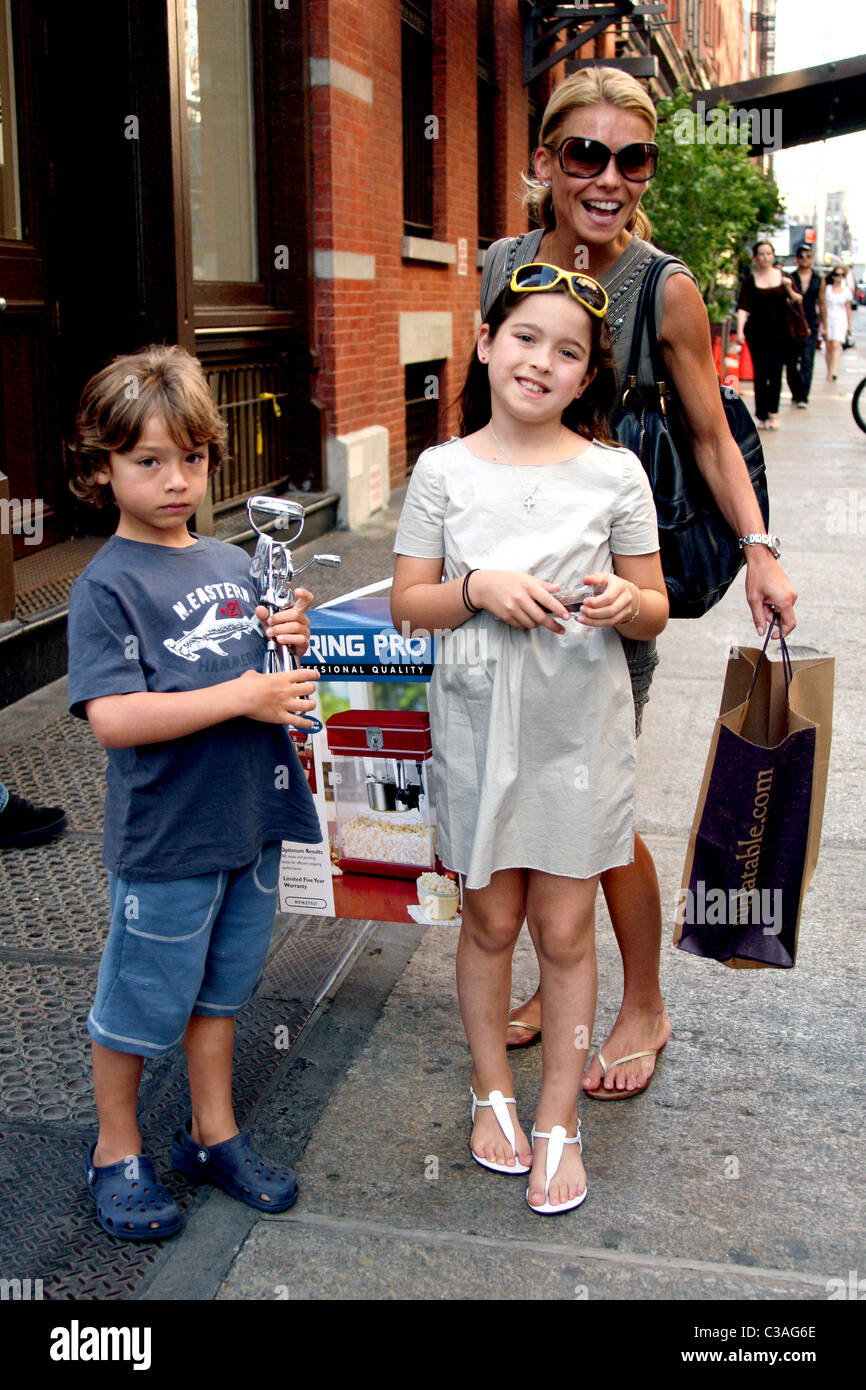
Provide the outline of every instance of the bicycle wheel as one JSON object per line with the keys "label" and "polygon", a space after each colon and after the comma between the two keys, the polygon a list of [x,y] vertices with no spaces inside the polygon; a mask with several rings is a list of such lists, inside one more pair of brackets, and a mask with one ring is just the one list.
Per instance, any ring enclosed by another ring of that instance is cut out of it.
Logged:
{"label": "bicycle wheel", "polygon": [[852,401],[852,413],[857,424],[862,431],[866,432],[866,377],[858,385],[854,393]]}

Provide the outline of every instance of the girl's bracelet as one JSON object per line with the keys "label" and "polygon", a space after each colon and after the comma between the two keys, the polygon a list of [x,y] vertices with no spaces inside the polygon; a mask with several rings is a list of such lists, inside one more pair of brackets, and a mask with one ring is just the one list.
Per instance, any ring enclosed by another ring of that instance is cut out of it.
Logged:
{"label": "girl's bracelet", "polygon": [[640,614],[641,600],[641,591],[639,587],[635,586],[637,593],[637,608],[630,618],[622,625],[629,625],[635,622],[638,618]]}
{"label": "girl's bracelet", "polygon": [[474,605],[469,598],[468,593],[468,583],[472,575],[477,572],[477,569],[469,569],[463,578],[462,595],[463,602],[468,612],[473,615],[477,614],[482,610]]}

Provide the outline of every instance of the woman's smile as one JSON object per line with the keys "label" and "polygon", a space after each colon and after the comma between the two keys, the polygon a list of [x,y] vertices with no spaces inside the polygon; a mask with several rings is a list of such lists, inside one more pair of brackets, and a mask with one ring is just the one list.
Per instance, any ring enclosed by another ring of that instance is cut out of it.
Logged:
{"label": "woman's smile", "polygon": [[592,199],[581,199],[581,205],[591,218],[601,226],[611,225],[616,222],[623,205],[620,201]]}
{"label": "woman's smile", "polygon": [[[565,239],[577,244],[604,250],[615,258],[624,250],[629,238],[626,228],[649,181],[635,183],[625,179],[612,156],[606,167],[590,178],[575,178],[564,173],[555,151],[567,140],[575,137],[598,141],[613,152],[627,145],[652,139],[653,129],[640,114],[603,103],[571,112],[557,128],[552,145],[539,148],[535,159],[536,175],[551,186],[556,225],[548,234],[548,251],[565,256]],[[572,264],[571,256],[561,264]]]}

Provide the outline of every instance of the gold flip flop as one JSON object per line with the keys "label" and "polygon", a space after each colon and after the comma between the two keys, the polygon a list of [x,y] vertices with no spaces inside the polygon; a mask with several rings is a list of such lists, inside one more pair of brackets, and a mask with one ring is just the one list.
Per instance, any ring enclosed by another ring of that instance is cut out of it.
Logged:
{"label": "gold flip flop", "polygon": [[[602,1084],[595,1090],[587,1090],[582,1087],[582,1094],[594,1099],[606,1101],[621,1100],[632,1098],[643,1093],[649,1086],[657,1070],[657,1065],[643,1086],[629,1090],[605,1090]],[[600,1048],[596,1054],[602,1068],[602,1083],[608,1071],[628,1061],[646,1057],[659,1057],[668,1043],[664,1043],[660,1048],[641,1051],[626,1055],[610,1063],[606,1063]]]}
{"label": "gold flip flop", "polygon": [[540,1041],[541,1030],[540,1026],[531,1025],[527,1023],[509,1019],[507,1026],[509,1028],[518,1028],[530,1034],[528,1038],[522,1041],[507,1041],[506,1046],[508,1050],[531,1046]]}

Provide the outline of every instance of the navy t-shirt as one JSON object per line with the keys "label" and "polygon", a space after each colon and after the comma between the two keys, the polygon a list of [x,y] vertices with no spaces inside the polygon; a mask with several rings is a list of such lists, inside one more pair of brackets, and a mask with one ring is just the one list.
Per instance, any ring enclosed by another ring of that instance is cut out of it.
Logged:
{"label": "navy t-shirt", "polygon": [[[174,740],[108,751],[103,861],[111,872],[123,878],[162,881],[240,867],[253,860],[264,843],[288,839],[314,844],[322,839],[313,797],[286,727],[239,716]],[[198,536],[193,546],[174,548],[113,537],[99,551],[72,587],[69,612],[69,711],[85,718],[84,702],[103,696],[145,692],[178,692],[206,688],[261,668],[265,647],[264,631],[255,616],[256,593],[249,576],[250,558],[237,546]]]}

